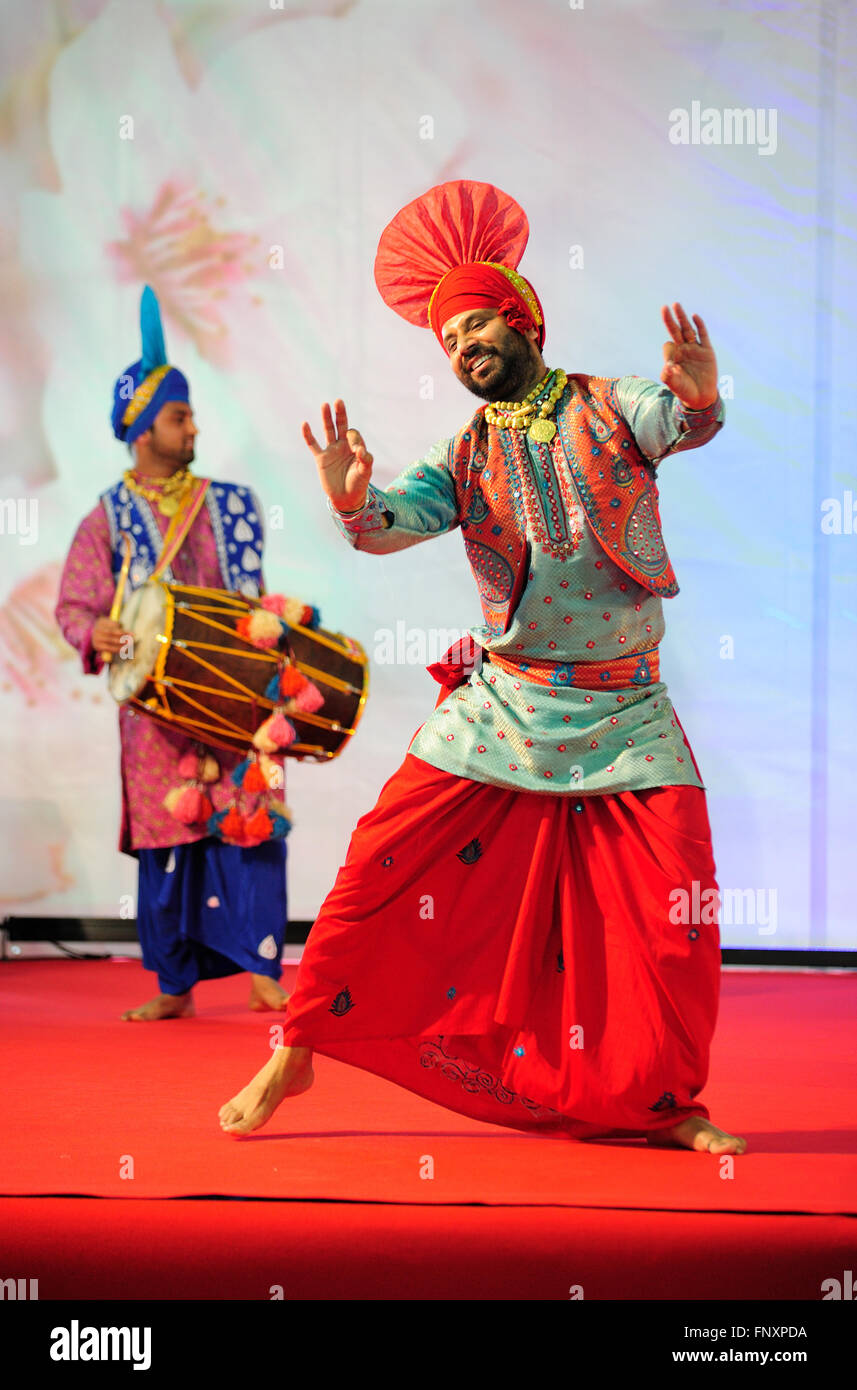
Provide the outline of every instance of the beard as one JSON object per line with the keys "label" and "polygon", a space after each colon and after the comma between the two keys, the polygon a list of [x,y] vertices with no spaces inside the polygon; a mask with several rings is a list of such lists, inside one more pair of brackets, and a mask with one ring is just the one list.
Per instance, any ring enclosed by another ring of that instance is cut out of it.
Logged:
{"label": "beard", "polygon": [[471,354],[470,362],[478,361],[481,356],[488,356],[489,362],[481,377],[477,379],[462,366],[458,377],[471,393],[486,401],[506,400],[515,401],[522,399],[530,388],[534,365],[529,341],[515,330],[510,329],[508,341],[501,347],[490,346]]}
{"label": "beard", "polygon": [[153,429],[153,448],[162,462],[174,465],[175,469],[188,466],[195,459],[195,443],[192,441],[186,444],[177,445],[167,444]]}

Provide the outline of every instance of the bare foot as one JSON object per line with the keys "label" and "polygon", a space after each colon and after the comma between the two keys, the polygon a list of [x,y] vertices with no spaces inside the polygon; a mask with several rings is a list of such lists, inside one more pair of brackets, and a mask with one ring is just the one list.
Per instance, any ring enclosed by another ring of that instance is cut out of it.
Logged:
{"label": "bare foot", "polygon": [[122,1021],[155,1021],[164,1019],[192,1017],[196,1014],[191,992],[180,995],[161,994],[138,1008],[125,1011],[121,1017]]}
{"label": "bare foot", "polygon": [[698,1151],[707,1151],[717,1154],[741,1154],[746,1151],[747,1143],[744,1138],[727,1133],[702,1117],[691,1116],[671,1128],[647,1132],[647,1140],[650,1145],[656,1147],[684,1147]]}
{"label": "bare foot", "polygon": [[299,1095],[313,1086],[314,1076],[311,1063],[312,1053],[309,1047],[282,1047],[275,1050],[267,1063],[241,1091],[219,1110],[220,1125],[225,1133],[245,1134],[262,1127],[286,1097]]}
{"label": "bare foot", "polygon": [[289,997],[278,983],[269,976],[251,973],[252,982],[249,1003],[249,1008],[254,1011],[281,1011],[285,1009],[288,1003]]}

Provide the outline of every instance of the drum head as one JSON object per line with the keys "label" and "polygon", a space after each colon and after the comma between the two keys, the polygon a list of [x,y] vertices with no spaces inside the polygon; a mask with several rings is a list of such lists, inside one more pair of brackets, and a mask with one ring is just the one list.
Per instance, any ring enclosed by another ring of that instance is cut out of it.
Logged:
{"label": "drum head", "polygon": [[165,632],[166,600],[161,584],[149,582],[131,593],[123,604],[120,620],[124,631],[131,632],[134,637],[133,652],[126,657],[116,654],[109,667],[108,686],[113,697],[120,704],[139,693],[153,671],[161,646],[158,637]]}

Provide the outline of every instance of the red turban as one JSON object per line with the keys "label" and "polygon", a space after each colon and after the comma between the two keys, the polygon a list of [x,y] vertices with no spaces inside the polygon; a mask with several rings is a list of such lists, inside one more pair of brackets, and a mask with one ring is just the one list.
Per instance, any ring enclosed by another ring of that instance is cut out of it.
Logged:
{"label": "red turban", "polygon": [[525,248],[529,231],[525,213],[511,197],[489,184],[455,180],[435,187],[400,211],[382,234],[375,263],[375,282],[386,303],[411,323],[430,326],[442,344],[442,325],[456,315],[478,307],[493,307],[506,316],[509,325],[522,333],[536,326],[540,349],[544,341],[544,320],[540,303],[530,283],[515,270]]}

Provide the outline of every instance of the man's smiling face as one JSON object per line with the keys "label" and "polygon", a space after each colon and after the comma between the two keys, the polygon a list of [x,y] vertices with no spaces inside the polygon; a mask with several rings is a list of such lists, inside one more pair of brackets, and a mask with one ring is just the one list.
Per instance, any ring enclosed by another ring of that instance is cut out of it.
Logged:
{"label": "man's smiling face", "polygon": [[455,375],[469,391],[485,400],[519,400],[531,389],[543,371],[541,357],[535,344],[536,330],[532,329],[526,336],[508,326],[505,317],[493,308],[485,307],[467,311],[450,319],[443,325],[442,340]]}

